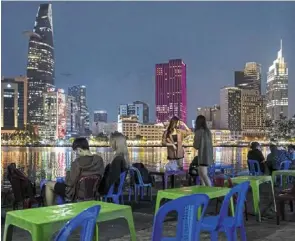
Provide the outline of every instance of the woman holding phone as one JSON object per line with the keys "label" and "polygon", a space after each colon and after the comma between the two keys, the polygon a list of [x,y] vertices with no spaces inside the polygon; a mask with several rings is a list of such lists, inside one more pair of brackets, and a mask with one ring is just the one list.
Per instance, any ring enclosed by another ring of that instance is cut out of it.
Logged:
{"label": "woman holding phone", "polygon": [[183,122],[177,117],[175,116],[171,118],[169,125],[167,129],[164,133],[162,139],[162,144],[167,147],[167,158],[169,162],[166,166],[166,170],[169,171],[173,171],[177,170],[182,167],[182,161],[184,157],[184,150],[182,145],[183,139],[191,133],[191,131],[184,122]]}

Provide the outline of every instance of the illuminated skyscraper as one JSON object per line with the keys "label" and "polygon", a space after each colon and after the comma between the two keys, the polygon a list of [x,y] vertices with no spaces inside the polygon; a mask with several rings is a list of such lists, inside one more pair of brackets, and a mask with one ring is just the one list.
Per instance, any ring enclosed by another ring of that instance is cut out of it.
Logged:
{"label": "illuminated skyscraper", "polygon": [[232,131],[241,131],[241,89],[236,87],[225,87],[220,90],[220,128],[223,129],[228,129]]}
{"label": "illuminated skyscraper", "polygon": [[238,87],[242,89],[245,89],[258,91],[259,94],[261,94],[261,65],[255,62],[247,62],[243,71],[235,71],[235,87]]}
{"label": "illuminated skyscraper", "polygon": [[155,98],[156,108],[156,122],[163,122],[167,121],[174,116],[178,116],[182,121],[187,122],[187,102],[186,79],[186,64],[180,59],[176,59],[174,60],[169,60],[169,63],[156,64],[155,78],[156,86],[155,90],[156,94]]}
{"label": "illuminated skyscraper", "polygon": [[1,81],[1,130],[8,130],[23,129],[27,123],[27,90],[28,86],[27,79],[28,78],[20,76],[15,78],[2,78]]}
{"label": "illuminated skyscraper", "polygon": [[273,61],[273,64],[269,68],[267,75],[267,86],[266,90],[267,106],[267,117],[271,120],[279,120],[281,115],[288,117],[288,71],[287,64],[284,59],[283,54],[282,41],[281,39],[281,44],[280,49],[278,52],[277,59]]}
{"label": "illuminated skyscraper", "polygon": [[26,31],[24,32],[29,38],[28,61],[27,66],[28,88],[28,122],[34,125],[42,126],[43,120],[43,92],[46,92],[47,89],[53,87],[54,83],[54,56],[53,35],[52,12],[52,8],[51,4],[40,4],[37,14],[35,22],[33,31]]}
{"label": "illuminated skyscraper", "polygon": [[67,115],[66,96],[63,89],[48,88],[47,91],[43,93],[43,105],[44,121],[44,125],[39,128],[40,135],[43,139],[52,140],[62,139],[65,138],[67,125],[66,117]]}
{"label": "illuminated skyscraper", "polygon": [[78,85],[76,86],[70,87],[68,90],[68,95],[74,97],[76,104],[77,102],[79,120],[77,124],[78,124],[78,127],[79,131],[81,134],[86,132],[89,131],[90,127],[89,118],[89,114],[86,101],[86,87],[83,85]]}

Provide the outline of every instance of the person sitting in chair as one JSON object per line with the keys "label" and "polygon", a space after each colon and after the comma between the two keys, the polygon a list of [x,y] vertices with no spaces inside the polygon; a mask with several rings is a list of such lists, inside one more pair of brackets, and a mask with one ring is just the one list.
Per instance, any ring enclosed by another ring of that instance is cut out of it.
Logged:
{"label": "person sitting in chair", "polygon": [[[78,182],[81,177],[91,176],[93,175],[102,176],[104,172],[104,163],[102,157],[92,154],[89,149],[89,144],[86,138],[76,138],[72,145],[72,150],[76,153],[77,157],[71,165],[71,168],[69,172],[67,172],[65,183],[61,183],[52,181],[46,183],[45,192],[46,205],[49,206],[53,205],[54,201],[55,194],[73,201],[77,187]],[[82,189],[78,191],[83,191]]]}

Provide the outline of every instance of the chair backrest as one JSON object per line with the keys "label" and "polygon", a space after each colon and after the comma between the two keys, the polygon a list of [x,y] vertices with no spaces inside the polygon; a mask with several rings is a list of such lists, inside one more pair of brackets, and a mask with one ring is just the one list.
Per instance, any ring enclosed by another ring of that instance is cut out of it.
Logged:
{"label": "chair backrest", "polygon": [[[120,175],[120,181],[118,189],[116,194],[119,195],[123,194],[122,193],[125,180],[127,172],[126,170],[124,173],[123,171]],[[115,183],[113,183],[110,188],[107,195],[112,195],[116,193],[114,193],[115,187]]]}
{"label": "chair backrest", "polygon": [[259,162],[256,160],[248,160],[249,168],[250,175],[257,176],[257,175],[261,175],[262,172],[261,171]]}
{"label": "chair backrest", "polygon": [[[174,240],[185,241],[192,241],[190,240],[199,241],[200,239],[200,231],[201,223],[203,219],[209,201],[209,197],[205,194],[196,194],[192,195],[186,196],[167,202],[159,209],[154,218],[152,238],[152,241],[157,241],[162,240],[163,224],[164,220],[168,213],[172,211],[176,211],[178,213],[176,239]],[[200,219],[198,219],[198,208],[202,206],[202,213]]]}
{"label": "chair backrest", "polygon": [[234,224],[236,225],[240,225],[242,224],[244,220],[243,215],[244,208],[244,204],[246,200],[246,197],[250,184],[249,180],[245,182],[241,183],[231,188],[229,192],[225,197],[222,204],[219,215],[218,228],[221,227],[224,220],[224,218],[228,216],[228,210],[230,206],[230,199],[236,195],[238,196],[237,199],[237,204],[235,209],[234,220]]}
{"label": "chair backrest", "polygon": [[67,241],[70,235],[73,231],[79,227],[81,227],[80,236],[80,240],[87,241],[92,241],[97,218],[99,214],[101,206],[97,205],[89,208],[85,210],[72,219],[72,220],[68,221],[58,234],[55,239],[55,241]]}
{"label": "chair backrest", "polygon": [[141,173],[140,172],[138,168],[134,167],[130,167],[130,171],[134,178],[134,182],[136,182],[136,176],[139,184],[140,185],[144,185],[144,184]]}
{"label": "chair backrest", "polygon": [[88,176],[82,177],[79,179],[76,191],[75,199],[80,200],[93,200],[97,198],[98,192],[98,188],[102,178],[101,177],[100,175],[90,175],[92,176]]}
{"label": "chair backrest", "polygon": [[216,168],[215,164],[211,164],[213,165],[209,166],[208,171],[208,175],[211,179],[212,178],[215,176],[215,172]]}
{"label": "chair backrest", "polygon": [[280,164],[280,170],[288,170],[290,167],[292,162],[288,160],[284,161],[283,160]]}
{"label": "chair backrest", "polygon": [[31,198],[35,196],[36,190],[34,185],[29,179],[21,170],[17,169],[15,163],[11,163],[7,168],[7,177],[11,185],[11,186],[14,196],[16,202],[22,201],[26,198]]}

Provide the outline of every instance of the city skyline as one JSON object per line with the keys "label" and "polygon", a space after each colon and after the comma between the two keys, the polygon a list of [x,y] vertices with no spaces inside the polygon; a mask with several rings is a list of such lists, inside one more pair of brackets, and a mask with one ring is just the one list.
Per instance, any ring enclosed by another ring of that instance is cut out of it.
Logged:
{"label": "city skyline", "polygon": [[[284,56],[289,68],[289,104],[294,103],[294,83],[295,57],[293,44],[295,37],[295,33],[291,31],[292,10],[295,5],[291,3],[203,3],[199,2],[191,3],[106,3],[99,2],[87,3],[62,3],[54,2],[53,7],[54,40],[56,60],[56,87],[66,89],[74,85],[87,85],[87,102],[90,108],[90,113],[96,109],[106,109],[109,114],[111,120],[116,120],[117,105],[140,100],[149,104],[150,108],[151,121],[155,120],[155,105],[154,101],[155,89],[154,64],[161,62],[166,62],[170,59],[181,58],[187,64],[188,114],[187,122],[195,118],[197,107],[218,104],[219,100],[219,90],[224,86],[234,86],[234,71],[240,70],[246,62],[256,62],[262,65],[262,93],[265,93],[266,77],[267,68],[271,65],[279,46],[279,42],[282,37],[284,44]],[[27,50],[28,42],[21,37],[21,32],[27,29],[32,29],[33,18],[40,3],[36,2],[10,3],[3,4],[2,28],[4,32],[9,29],[2,39],[3,46],[2,53],[2,76],[16,76],[24,73],[23,59]],[[73,20],[73,26],[77,25],[77,31],[82,35],[87,32],[87,41],[94,37],[96,41],[106,44],[106,52],[100,45],[78,43],[83,40],[77,35],[72,35],[73,27],[66,28],[64,23],[71,23],[71,13],[67,11],[72,5],[76,11],[85,12],[95,5],[100,13],[98,19],[91,10],[84,20]],[[185,38],[175,35],[173,40],[169,36],[169,26],[157,41],[143,41],[145,34],[151,34],[158,37],[159,30],[157,25],[150,25],[148,15],[154,16],[153,23],[162,18],[164,22],[172,19],[176,27],[183,26],[179,30],[180,35],[184,35],[196,27],[196,30]],[[97,32],[92,29],[82,29],[83,21],[103,19],[107,22],[106,26],[98,22]],[[240,9],[240,24],[245,27],[249,25],[248,29],[239,30],[240,26],[232,23],[238,9]],[[185,19],[176,18],[173,14],[179,7],[188,12],[182,16]],[[204,27],[196,20],[205,14],[210,14],[211,19],[207,18],[203,23]],[[245,17],[247,9],[252,9],[253,15],[250,20]],[[142,28],[133,22],[133,17],[137,17],[139,24],[150,28]],[[115,19],[102,13],[108,9]],[[14,18],[9,15],[9,9],[16,11]],[[151,9],[150,15],[142,11],[146,7]],[[294,106],[290,105],[289,114],[295,113]],[[258,21],[260,15],[260,21],[252,28],[251,21]],[[190,8],[196,10],[201,16],[195,16]],[[125,35],[124,30],[132,33],[128,39]],[[160,15],[160,10],[166,7],[164,16]],[[69,37],[75,43],[78,47],[74,49]],[[101,57],[95,59],[90,50]],[[24,14],[17,14],[18,10],[25,9]],[[139,30],[139,38],[134,32],[133,28]],[[270,8],[261,14],[266,4]],[[122,36],[113,42],[113,37],[118,35]],[[258,28],[262,28],[259,33],[254,33]],[[204,38],[200,38],[196,33],[201,33]],[[119,27],[124,28],[114,34]],[[112,25],[111,31],[105,28]],[[143,55],[145,47],[149,50]],[[120,50],[119,54],[115,55],[116,50]],[[219,16],[224,18],[217,22]],[[222,25],[221,29],[214,25]],[[110,56],[105,55],[110,50]],[[110,40],[113,45],[106,43]],[[212,37],[209,33],[216,33]],[[227,11],[231,16],[226,16]],[[119,17],[123,18],[118,22]],[[193,23],[187,20],[194,20]],[[118,88],[114,89],[117,84]]]}

